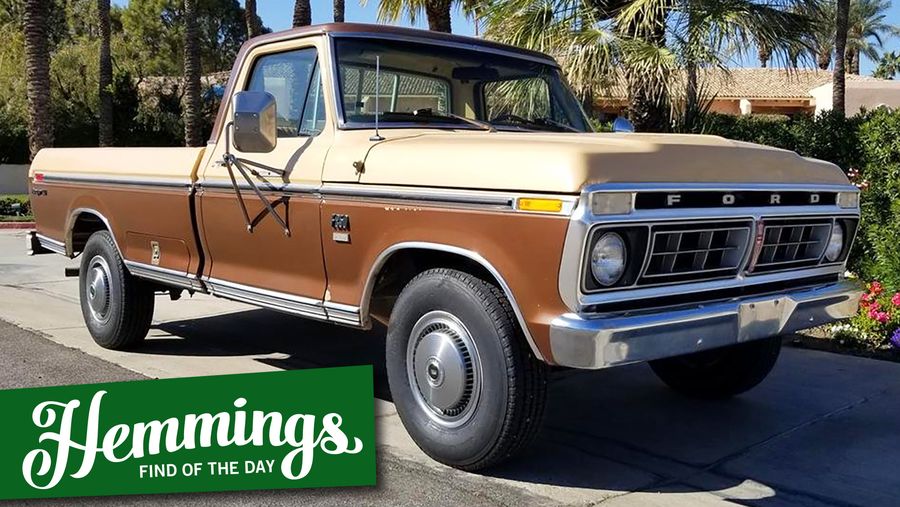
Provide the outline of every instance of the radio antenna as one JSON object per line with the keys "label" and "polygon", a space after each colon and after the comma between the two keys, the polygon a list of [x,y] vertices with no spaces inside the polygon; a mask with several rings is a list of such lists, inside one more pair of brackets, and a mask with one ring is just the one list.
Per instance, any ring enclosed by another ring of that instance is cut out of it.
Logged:
{"label": "radio antenna", "polygon": [[379,134],[379,106],[380,84],[380,55],[376,55],[375,89],[375,116],[374,120],[375,126],[375,134],[368,139],[371,141],[381,141],[385,139]]}

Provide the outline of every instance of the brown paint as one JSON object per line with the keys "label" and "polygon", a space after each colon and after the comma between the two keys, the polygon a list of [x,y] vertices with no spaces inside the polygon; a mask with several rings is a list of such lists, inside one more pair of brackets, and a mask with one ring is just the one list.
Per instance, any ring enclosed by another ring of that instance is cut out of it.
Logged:
{"label": "brown paint", "polygon": [[[235,193],[228,189],[206,189],[198,198],[199,220],[202,225],[202,235],[206,257],[205,275],[214,278],[275,291],[318,299],[322,299],[325,291],[325,274],[319,224],[319,199],[313,195],[294,195],[287,197],[285,202],[273,207],[287,222],[292,235],[286,237],[282,228],[271,215],[263,217],[251,233],[247,230]],[[252,191],[243,191],[245,204],[252,220],[266,210]],[[267,198],[274,202],[280,195],[268,191]]]}
{"label": "brown paint", "polygon": [[[322,205],[323,243],[331,301],[353,305],[360,305],[366,280],[375,261],[384,250],[398,243],[415,241],[450,245],[470,250],[484,257],[501,275],[509,285],[535,341],[545,358],[552,359],[549,343],[549,327],[551,320],[566,311],[559,294],[558,277],[565,234],[568,223],[567,217],[509,212],[460,209],[432,206],[399,205],[357,200],[328,198]],[[330,238],[330,218],[334,213],[350,215],[350,243],[337,243]]]}
{"label": "brown paint", "polygon": [[149,187],[126,187],[94,184],[43,182],[34,186],[48,191],[46,196],[33,196],[32,203],[37,221],[38,232],[58,241],[64,241],[74,225],[69,215],[77,208],[94,209],[108,220],[114,236],[125,258],[132,261],[150,264],[149,238],[160,241],[161,251],[160,267],[193,274],[198,267],[199,254],[194,241],[189,211],[189,191],[185,188]]}

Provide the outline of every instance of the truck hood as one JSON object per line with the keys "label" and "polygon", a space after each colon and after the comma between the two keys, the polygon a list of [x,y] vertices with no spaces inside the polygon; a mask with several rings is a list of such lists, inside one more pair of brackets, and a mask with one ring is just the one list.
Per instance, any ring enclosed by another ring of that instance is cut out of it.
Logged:
{"label": "truck hood", "polygon": [[365,161],[365,170],[360,179],[362,183],[564,193],[577,193],[588,183],[721,183],[725,184],[758,183],[849,184],[844,174],[835,164],[802,157],[791,151],[704,135],[640,134],[604,134],[448,132],[444,133],[425,133],[404,137],[391,137],[371,147]]}

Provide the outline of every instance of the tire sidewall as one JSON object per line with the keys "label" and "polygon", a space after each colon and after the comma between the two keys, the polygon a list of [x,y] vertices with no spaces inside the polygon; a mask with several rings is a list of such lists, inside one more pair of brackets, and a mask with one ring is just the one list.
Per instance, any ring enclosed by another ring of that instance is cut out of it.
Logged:
{"label": "tire sidewall", "polygon": [[[507,412],[509,393],[508,365],[501,342],[501,335],[494,321],[485,309],[483,301],[467,286],[455,278],[432,273],[413,281],[400,295],[391,316],[388,334],[386,355],[388,378],[394,403],[407,430],[424,451],[438,461],[459,466],[464,466],[476,462],[491,450],[499,438]],[[424,314],[435,310],[441,310],[452,314],[464,324],[475,344],[481,365],[481,390],[474,412],[466,422],[451,429],[436,423],[416,399],[407,372],[407,351],[413,326]]]}
{"label": "tire sidewall", "polygon": [[[124,309],[124,274],[124,266],[120,257],[112,242],[111,236],[105,230],[92,235],[88,241],[82,254],[82,260],[79,275],[79,296],[83,317],[89,331],[97,343],[105,347],[113,346],[121,326]],[[98,256],[102,257],[109,266],[109,288],[110,292],[109,311],[109,317],[104,323],[95,319],[91,311],[87,297],[87,290],[89,282],[91,260]]]}

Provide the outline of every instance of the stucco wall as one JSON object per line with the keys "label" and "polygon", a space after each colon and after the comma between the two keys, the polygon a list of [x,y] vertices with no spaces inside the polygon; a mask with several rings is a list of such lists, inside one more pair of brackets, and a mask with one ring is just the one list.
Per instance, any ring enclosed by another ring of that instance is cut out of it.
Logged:
{"label": "stucco wall", "polygon": [[[861,81],[848,81],[846,82],[845,101],[845,110],[847,115],[853,115],[857,113],[863,108],[870,110],[883,105],[893,108],[900,108],[900,81],[883,80]],[[809,91],[815,99],[816,107],[816,113],[832,109],[832,84],[828,83]]]}
{"label": "stucco wall", "polygon": [[28,193],[27,178],[29,166],[24,165],[0,164],[0,194],[24,194]]}

